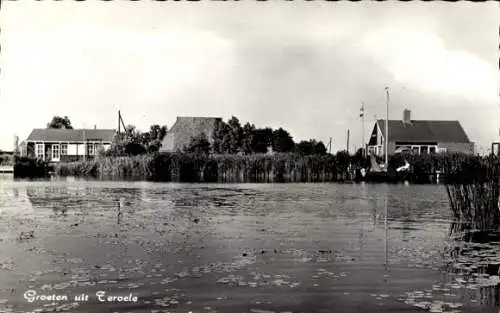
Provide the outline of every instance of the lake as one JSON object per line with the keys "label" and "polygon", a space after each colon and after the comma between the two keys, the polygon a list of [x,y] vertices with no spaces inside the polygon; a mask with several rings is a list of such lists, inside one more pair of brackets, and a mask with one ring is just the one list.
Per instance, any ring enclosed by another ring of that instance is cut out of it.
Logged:
{"label": "lake", "polygon": [[17,181],[3,177],[0,181],[0,312],[225,312],[229,313],[322,312],[499,312],[498,271],[500,256],[499,242],[469,243],[449,238],[451,215],[444,185],[302,184],[174,184],[143,182],[114,182],[77,180]]}

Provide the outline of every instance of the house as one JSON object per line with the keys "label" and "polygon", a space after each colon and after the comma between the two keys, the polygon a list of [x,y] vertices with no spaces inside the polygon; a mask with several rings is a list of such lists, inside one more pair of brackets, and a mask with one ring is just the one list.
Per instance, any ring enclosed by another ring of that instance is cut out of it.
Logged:
{"label": "house", "polygon": [[167,133],[162,142],[160,152],[174,152],[182,149],[190,143],[192,137],[194,137],[204,133],[211,144],[213,143],[213,134],[217,124],[222,121],[222,118],[214,117],[177,117],[176,121]]}
{"label": "house", "polygon": [[[470,141],[459,121],[421,120],[411,120],[411,114],[410,110],[404,109],[402,120],[388,120],[388,154],[393,154],[397,151],[410,151],[414,153],[434,153],[445,152],[474,154],[474,143]],[[385,120],[381,119],[376,121],[367,146],[367,151],[380,156],[385,153]]]}
{"label": "house", "polygon": [[116,131],[112,129],[50,129],[34,129],[25,141],[21,143],[20,151],[22,156],[28,156],[41,158],[46,161],[52,162],[67,161],[76,161],[87,157],[92,158],[101,149],[105,150],[109,148],[115,135]]}

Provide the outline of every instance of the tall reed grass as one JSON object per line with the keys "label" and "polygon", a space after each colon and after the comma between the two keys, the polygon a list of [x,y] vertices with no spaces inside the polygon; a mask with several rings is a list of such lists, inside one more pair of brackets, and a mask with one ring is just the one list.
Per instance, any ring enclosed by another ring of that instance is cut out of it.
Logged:
{"label": "tall reed grass", "polygon": [[490,230],[495,231],[500,230],[500,209],[499,205],[500,193],[500,158],[496,155],[483,158],[466,158],[458,162],[445,164],[448,174],[446,180],[446,189],[450,203],[450,206],[456,221],[456,225],[452,231],[456,232],[480,230]]}
{"label": "tall reed grass", "polygon": [[[220,155],[207,155],[176,153],[157,153],[153,154],[125,157],[100,157],[93,160],[57,164],[55,170],[58,175],[67,176],[86,176],[122,178],[131,176],[160,181],[187,182],[303,182],[323,182],[344,181],[349,179],[349,164],[353,167],[361,166],[366,167],[370,160],[353,156],[343,155],[319,155],[303,156],[295,154],[284,154]],[[399,155],[390,158],[389,162],[394,165],[406,158],[411,165],[411,174],[416,182],[430,182],[429,176],[439,171],[451,182],[455,182],[473,177],[479,177],[487,174],[478,174],[475,168],[480,168],[479,164],[487,164],[488,158],[458,154],[437,154],[433,155]]]}
{"label": "tall reed grass", "polygon": [[334,155],[319,156],[301,156],[289,154],[281,154],[269,155],[265,154],[243,155],[204,155],[173,153],[156,154],[131,157],[102,157],[94,160],[66,163],[60,163],[55,166],[56,174],[62,176],[85,176],[119,178],[124,178],[132,176],[159,181],[188,182],[234,182],[238,183],[247,182],[327,182],[347,179],[346,170],[348,164],[340,164]]}
{"label": "tall reed grass", "polygon": [[29,157],[25,157],[13,156],[14,177],[19,178],[39,178],[47,176],[51,168],[47,163],[39,159]]}

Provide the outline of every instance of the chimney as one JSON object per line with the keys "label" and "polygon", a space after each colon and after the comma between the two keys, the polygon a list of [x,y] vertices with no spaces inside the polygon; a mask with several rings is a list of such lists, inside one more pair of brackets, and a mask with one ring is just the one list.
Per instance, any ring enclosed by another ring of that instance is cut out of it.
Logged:
{"label": "chimney", "polygon": [[403,123],[408,124],[412,123],[411,122],[411,111],[407,109],[404,109],[403,114]]}
{"label": "chimney", "polygon": [[94,129],[96,129],[96,125],[94,125]]}

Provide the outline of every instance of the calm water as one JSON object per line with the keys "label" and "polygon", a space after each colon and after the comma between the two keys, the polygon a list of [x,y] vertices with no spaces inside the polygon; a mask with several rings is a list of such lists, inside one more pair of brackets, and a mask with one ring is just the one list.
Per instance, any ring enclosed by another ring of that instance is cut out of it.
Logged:
{"label": "calm water", "polygon": [[[2,179],[0,186],[0,312],[228,312],[405,312],[499,312],[498,276],[485,273],[480,264],[494,268],[500,259],[497,243],[469,244],[449,239],[450,215],[444,186],[307,184],[211,185],[165,184],[139,182],[101,182],[79,181],[25,182]],[[28,289],[45,296],[56,295],[68,297],[59,301],[45,300],[28,301],[23,295]],[[98,301],[97,291],[104,291],[107,296],[137,296],[137,301]],[[75,302],[75,296],[87,294],[89,299]]]}

